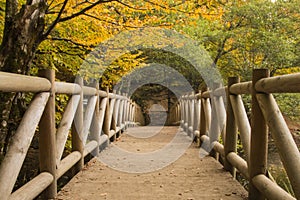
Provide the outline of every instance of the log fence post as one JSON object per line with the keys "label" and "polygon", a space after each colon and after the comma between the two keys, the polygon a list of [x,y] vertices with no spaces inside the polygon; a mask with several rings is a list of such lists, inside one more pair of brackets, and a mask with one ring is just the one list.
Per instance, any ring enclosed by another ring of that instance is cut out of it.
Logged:
{"label": "log fence post", "polygon": [[113,140],[111,141],[115,141],[116,139],[116,123],[114,119],[114,114],[116,107],[116,95],[113,95],[110,101],[109,114],[109,133],[112,130],[114,130],[115,133],[114,134],[111,139]]}
{"label": "log fence post", "polygon": [[[194,131],[199,131],[200,118],[201,116],[200,117],[201,103],[201,99],[197,99],[199,98],[196,96],[195,97],[195,110],[194,117],[195,115],[194,120]],[[198,92],[201,93],[201,91]]]}
{"label": "log fence post", "polygon": [[104,117],[103,130],[104,134],[108,136],[109,139],[110,124],[110,120],[109,122],[110,116],[110,104],[109,91],[107,87],[106,91],[107,95],[107,102],[106,104]]}
{"label": "log fence post", "polygon": [[188,95],[183,96],[185,97],[184,100],[185,111],[184,116],[184,130],[187,134],[188,133],[188,129],[189,115],[189,104]]}
{"label": "log fence post", "polygon": [[74,167],[74,173],[80,172],[84,165],[84,158],[83,154],[84,148],[82,140],[83,138],[83,81],[82,77],[77,77],[76,79],[76,83],[81,87],[80,98],[78,106],[75,114],[73,126],[72,124],[72,151],[79,151],[81,155],[81,158]]}
{"label": "log fence post", "polygon": [[99,88],[99,84],[97,80],[95,80],[93,84],[93,87],[95,87],[97,91],[97,100],[96,104],[93,118],[91,126],[91,139],[97,141],[98,146],[92,153],[92,155],[97,156],[99,155],[100,136],[101,135],[100,120],[100,103]]}
{"label": "log fence post", "polygon": [[227,155],[231,152],[236,152],[237,142],[237,135],[238,131],[236,122],[234,116],[233,110],[230,98],[231,97],[229,96],[234,94],[230,93],[230,86],[236,83],[239,83],[239,77],[229,77],[228,79],[228,83],[227,102],[227,111],[226,118],[227,116],[226,123],[226,132],[224,148],[225,153],[225,157],[224,168],[231,173],[234,178],[236,177],[236,172],[235,168],[231,165],[227,158]]}
{"label": "log fence post", "polygon": [[[205,101],[204,103],[205,99],[203,97],[202,99],[202,94],[206,91],[208,90],[205,88],[201,91],[200,102],[201,105],[200,108],[200,136],[199,135],[200,139],[202,135],[206,135],[206,134],[208,130],[207,121],[206,123],[207,117],[205,115]],[[201,139],[200,141],[200,146],[201,144]]]}
{"label": "log fence post", "polygon": [[181,109],[180,110],[180,125],[183,130],[184,128],[184,112],[185,108],[184,107],[184,103],[183,96],[181,96],[179,103]]}
{"label": "log fence post", "polygon": [[123,103],[122,114],[121,118],[121,122],[123,125],[123,129],[125,132],[126,128],[126,114],[127,102],[126,93],[122,93],[123,98],[124,96]]}
{"label": "log fence post", "polygon": [[252,94],[251,127],[251,134],[250,151],[249,174],[250,178],[249,183],[249,200],[260,200],[265,199],[264,195],[255,187],[252,181],[253,178],[258,175],[261,174],[265,175],[267,170],[267,161],[268,133],[267,124],[265,120],[262,112],[259,105],[256,95],[258,93],[255,88],[255,84],[261,79],[264,78],[269,77],[269,70],[265,69],[256,69],[253,71],[252,84]]}
{"label": "log fence post", "polygon": [[189,107],[188,105],[189,109],[189,116],[188,125],[187,129],[188,127],[188,132],[187,132],[189,136],[193,137],[194,127],[194,122],[195,118],[194,120],[195,114],[194,116],[195,110],[194,98],[195,96],[193,91],[188,97]]}
{"label": "log fence post", "polygon": [[192,115],[191,114],[192,112],[191,99],[190,100],[191,96],[189,93],[186,97],[187,98],[186,102],[187,100],[187,119],[186,121],[187,125],[186,129],[186,133],[190,136],[190,132],[189,130],[192,119]]}
{"label": "log fence post", "polygon": [[127,102],[126,93],[123,93],[122,96],[124,97],[123,104],[122,117],[122,121],[124,129],[125,132],[126,128],[126,114]]}
{"label": "log fence post", "polygon": [[176,122],[179,122],[181,119],[180,115],[181,117],[181,111],[180,102],[178,102],[177,105],[177,109]]}
{"label": "log fence post", "polygon": [[[127,100],[126,113],[127,129],[129,126],[129,116],[130,104],[130,100],[127,96],[128,99]],[[128,94],[125,95],[128,96]]]}
{"label": "log fence post", "polygon": [[130,100],[130,104],[129,115],[129,123],[130,121],[129,127],[133,126],[132,125],[132,114],[133,108],[133,104],[132,100]]}
{"label": "log fence post", "polygon": [[43,70],[39,73],[41,77],[47,78],[50,82],[52,86],[50,92],[50,96],[39,124],[39,152],[40,172],[48,172],[52,174],[54,178],[52,183],[44,190],[42,195],[44,199],[54,199],[57,194],[57,189],[56,166],[56,146],[55,141],[56,143],[55,116],[55,71],[47,69],[48,70]]}
{"label": "log fence post", "polygon": [[211,152],[210,150],[210,155],[218,160],[219,160],[219,154],[214,150],[212,145],[213,145],[215,141],[218,141],[220,133],[220,129],[218,117],[217,115],[218,115],[216,106],[217,104],[215,103],[216,99],[214,98],[221,98],[214,95],[214,91],[221,86],[219,83],[214,83],[211,97],[211,110],[212,108],[211,117],[210,127],[209,134],[210,142],[210,146]]}
{"label": "log fence post", "polygon": [[116,133],[116,138],[120,136],[120,133],[116,131],[120,131],[121,130],[117,130],[119,126],[118,120],[120,107],[120,100],[119,95],[117,95],[116,91],[114,91],[115,97],[116,98],[115,103],[115,107],[113,113],[113,119],[112,119],[114,122],[114,126],[112,126],[116,129],[114,129]]}
{"label": "log fence post", "polygon": [[130,118],[131,124],[131,126],[134,126],[134,115],[135,105],[134,101],[132,101],[131,108],[131,118],[130,116],[131,120]]}
{"label": "log fence post", "polygon": [[[124,103],[125,99],[124,101],[123,97],[121,97],[120,102],[120,107],[118,119],[118,123],[121,129],[122,132],[124,129],[123,124],[122,126],[123,121],[123,117]],[[121,95],[121,93],[118,94]]]}

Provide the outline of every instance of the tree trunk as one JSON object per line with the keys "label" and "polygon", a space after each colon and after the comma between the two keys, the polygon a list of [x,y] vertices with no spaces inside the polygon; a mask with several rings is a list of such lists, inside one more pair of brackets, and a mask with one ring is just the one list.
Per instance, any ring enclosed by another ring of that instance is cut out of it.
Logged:
{"label": "tree trunk", "polygon": [[0,67],[1,71],[11,72],[16,73],[23,74],[27,74],[29,71],[29,65],[33,58],[37,47],[41,43],[43,39],[44,23],[44,17],[47,6],[43,0],[39,2],[33,1],[31,5],[24,5],[21,9],[19,13],[15,14],[6,14],[6,20],[2,43],[0,47]]}
{"label": "tree trunk", "polygon": [[[44,0],[31,0],[27,1],[27,5],[23,5],[18,13],[18,2],[14,0],[6,0],[6,8],[5,25],[2,43],[0,47],[0,71],[22,74],[28,74],[30,69],[30,64],[35,54],[35,52],[40,43],[44,40],[43,33],[45,27],[44,22],[44,18],[47,6]],[[1,133],[0,142],[1,152],[5,154],[9,140],[17,126],[24,112],[25,100],[24,95],[20,93],[1,93],[0,96],[1,101],[0,104],[0,135]]]}

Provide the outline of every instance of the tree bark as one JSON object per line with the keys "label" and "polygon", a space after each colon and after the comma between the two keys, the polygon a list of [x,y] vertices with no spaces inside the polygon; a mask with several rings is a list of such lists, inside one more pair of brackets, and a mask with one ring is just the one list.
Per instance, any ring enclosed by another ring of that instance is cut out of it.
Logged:
{"label": "tree bark", "polygon": [[[35,52],[37,48],[44,38],[43,39],[44,23],[44,18],[47,6],[44,0],[38,1],[33,1],[28,5],[23,5],[23,6],[18,13],[7,13],[10,11],[7,11],[5,21],[6,21],[5,26],[2,43],[0,47],[0,70],[3,71],[16,73],[23,74],[27,74],[30,68],[29,67],[30,63],[34,57]],[[14,0],[8,0],[11,4],[15,4],[17,2],[11,2]],[[9,7],[14,7],[17,5],[13,5]],[[10,9],[14,12],[15,12],[15,9]]]}
{"label": "tree bark", "polygon": [[[43,32],[45,27],[44,22],[44,18],[47,6],[44,0],[37,0],[27,1],[27,4],[22,6],[18,13],[18,2],[15,0],[6,0],[6,6],[5,25],[2,43],[0,47],[0,71],[22,74],[28,74],[30,69],[30,64],[34,57],[36,49],[43,40]],[[0,135],[1,133],[0,142],[1,151],[5,154],[8,146],[9,140],[17,126],[24,112],[25,102],[24,94],[20,93],[0,93],[0,100],[1,98],[0,107],[1,112],[0,117]]]}

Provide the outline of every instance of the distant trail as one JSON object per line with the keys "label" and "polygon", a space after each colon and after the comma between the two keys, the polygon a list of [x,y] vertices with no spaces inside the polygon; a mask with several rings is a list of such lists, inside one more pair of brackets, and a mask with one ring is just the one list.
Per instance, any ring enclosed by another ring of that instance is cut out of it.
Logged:
{"label": "distant trail", "polygon": [[[92,200],[105,199],[116,200],[165,199],[206,200],[213,199],[218,200],[223,199],[246,199],[247,192],[237,181],[233,180],[230,174],[224,171],[222,166],[212,157],[199,158],[199,150],[193,143],[179,159],[165,168],[152,172],[139,174],[122,172],[114,170],[103,164],[95,158],[90,161],[85,169],[77,174],[59,193],[57,199],[73,199],[77,200],[82,199]],[[118,141],[113,144],[130,152],[143,153],[154,151],[160,149],[171,141],[178,130],[178,127],[164,127],[160,133],[150,138],[135,138],[125,133]],[[111,146],[102,152],[109,155]]]}

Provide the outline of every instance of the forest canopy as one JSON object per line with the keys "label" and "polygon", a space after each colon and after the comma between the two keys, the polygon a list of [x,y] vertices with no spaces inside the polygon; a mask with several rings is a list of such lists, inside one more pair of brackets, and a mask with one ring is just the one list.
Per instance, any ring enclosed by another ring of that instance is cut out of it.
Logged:
{"label": "forest canopy", "polygon": [[[131,30],[143,27],[158,27],[175,30],[199,42],[210,54],[214,62],[225,78],[232,75],[241,75],[245,79],[249,79],[252,68],[269,68],[273,74],[287,73],[299,71],[299,19],[299,1],[272,1],[268,0],[242,1],[218,1],[214,0],[198,1],[171,1],[141,0],[137,1],[103,0],[96,1],[78,0],[27,1],[1,0],[0,21],[1,40],[0,57],[0,70],[25,74],[36,74],[37,70],[43,68],[52,68],[56,70],[58,79],[71,81],[86,57],[94,48],[102,42],[125,30]],[[122,57],[117,63],[124,72],[137,66],[139,61],[132,54],[126,58]],[[148,60],[152,58],[150,53]],[[29,28],[25,28],[25,23]]]}

